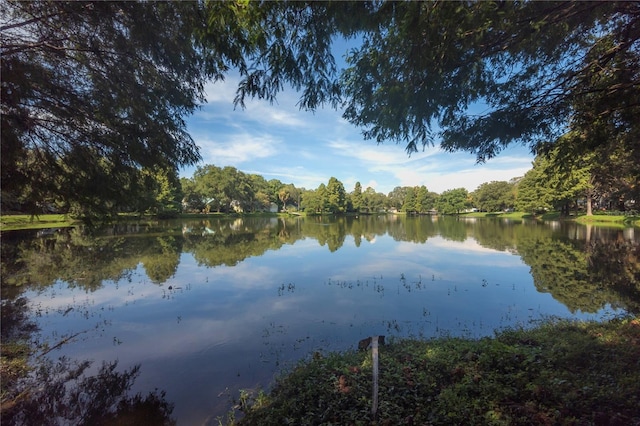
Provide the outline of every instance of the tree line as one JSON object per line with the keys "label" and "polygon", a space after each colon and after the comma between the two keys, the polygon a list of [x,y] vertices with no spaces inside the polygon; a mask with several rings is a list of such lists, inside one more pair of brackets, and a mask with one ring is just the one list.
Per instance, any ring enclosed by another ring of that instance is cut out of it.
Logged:
{"label": "tree line", "polygon": [[[387,194],[377,192],[371,186],[364,189],[359,181],[349,193],[341,181],[334,176],[314,189],[300,188],[291,183],[284,183],[277,179],[268,180],[257,174],[248,174],[229,166],[221,167],[210,165],[198,167],[192,178],[183,178],[179,180],[180,187],[172,191],[163,190],[162,194],[174,194],[173,209],[188,212],[228,212],[303,211],[309,214],[376,213],[393,211],[414,214],[458,214],[472,210],[491,212],[519,210],[523,212],[536,213],[551,210],[559,210],[566,214],[572,209],[591,210],[592,203],[603,208],[624,210],[635,205],[620,205],[620,191],[598,197],[596,203],[593,198],[591,175],[582,173],[567,176],[567,171],[550,169],[548,156],[540,156],[533,162],[533,168],[522,177],[517,177],[507,181],[494,181],[482,183],[472,193],[464,188],[456,188],[439,193],[429,191],[425,185],[415,186],[397,186]],[[153,201],[163,197],[159,195],[148,199]]]}

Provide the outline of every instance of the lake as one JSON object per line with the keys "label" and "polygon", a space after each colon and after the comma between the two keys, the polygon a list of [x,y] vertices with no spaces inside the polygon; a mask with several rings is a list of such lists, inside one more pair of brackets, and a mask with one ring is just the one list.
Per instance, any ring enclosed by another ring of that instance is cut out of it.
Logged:
{"label": "lake", "polygon": [[172,416],[182,425],[217,424],[216,417],[226,414],[242,389],[269,388],[278,374],[315,353],[356,348],[358,341],[372,335],[387,335],[387,339],[450,336],[484,337],[503,327],[531,326],[548,317],[602,320],[627,313],[640,313],[640,230],[632,228],[603,228],[572,223],[383,215],[333,218],[321,217],[210,218],[201,220],[157,221],[115,225],[97,234],[84,234],[80,228],[2,233],[2,302],[26,298],[27,317],[39,326],[38,341],[50,343],[47,357],[94,361],[87,372],[97,372],[103,361],[118,361],[118,371],[140,364],[140,373],[131,390],[145,394],[157,389],[166,391],[166,400],[175,406]]}

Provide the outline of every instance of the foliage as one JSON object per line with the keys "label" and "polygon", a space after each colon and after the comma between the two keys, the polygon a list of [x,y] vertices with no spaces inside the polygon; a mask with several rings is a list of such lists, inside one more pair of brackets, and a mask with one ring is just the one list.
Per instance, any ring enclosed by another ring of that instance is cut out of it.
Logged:
{"label": "foliage", "polygon": [[[326,103],[344,108],[344,116],[377,142],[405,142],[409,152],[438,141],[445,149],[473,151],[481,161],[495,156],[504,146],[514,142],[526,143],[537,153],[548,152],[562,134],[576,135],[573,142],[564,144],[563,159],[596,154],[599,183],[611,197],[627,200],[637,198],[640,157],[638,146],[639,65],[637,24],[639,9],[634,2],[555,3],[521,2],[460,4],[449,2],[191,2],[183,3],[113,2],[93,3],[3,0],[2,29],[2,177],[2,208],[41,211],[50,207],[90,218],[137,209],[148,189],[148,175],[199,161],[198,148],[186,131],[184,119],[203,99],[203,86],[208,79],[222,79],[233,67],[241,75],[235,103],[242,106],[249,96],[273,101],[287,83],[301,93],[300,107],[313,110]],[[276,201],[279,189],[253,180],[252,185],[263,187],[234,208],[257,211]],[[346,57],[347,69],[339,73],[330,48],[339,36],[361,41]],[[190,190],[187,202],[195,208],[227,209],[233,200],[221,199],[216,207],[198,200]],[[338,204],[328,201],[331,211],[346,210],[339,195]],[[398,210],[406,200],[386,200]],[[326,208],[321,200],[313,205],[320,212]],[[156,187],[163,187],[163,178],[157,175]],[[601,166],[613,162],[617,167]]]}
{"label": "foliage", "polygon": [[505,181],[493,181],[491,182],[481,184],[471,195],[472,200],[475,207],[482,211],[491,212],[503,211],[508,208],[512,208],[515,203],[514,185]]}
{"label": "foliage", "polygon": [[533,163],[533,168],[527,172],[524,176],[518,183],[516,187],[516,208],[518,211],[527,212],[535,214],[547,210],[552,210],[553,206],[552,202],[553,196],[553,190],[546,185],[547,177],[543,171],[543,166],[539,166],[544,160],[537,156]]}
{"label": "foliage", "polygon": [[386,196],[382,193],[376,192],[374,188],[368,186],[363,193],[362,200],[362,209],[366,212],[371,213],[375,213],[380,211],[384,209],[386,205]]}
{"label": "foliage", "polygon": [[442,192],[438,199],[436,206],[439,213],[448,214],[459,214],[471,205],[470,203],[468,191],[463,188],[458,188]]}
{"label": "foliage", "polygon": [[[406,143],[407,151],[411,152],[440,138],[442,146],[450,150],[467,150],[475,153],[480,161],[490,158],[511,142],[522,142],[537,150],[569,129],[594,133],[601,130],[613,138],[637,139],[639,98],[637,5],[627,2],[566,3],[528,2],[480,2],[469,4],[446,2],[340,2],[336,3],[281,3],[260,9],[263,28],[256,36],[260,41],[246,69],[241,70],[242,78],[236,102],[242,104],[248,95],[273,100],[285,81],[302,90],[300,107],[313,109],[324,103],[343,104],[345,119],[364,128],[364,136],[380,142],[394,141]],[[347,67],[336,82],[337,71],[330,50],[332,36],[356,36],[363,42],[346,55]],[[590,137],[590,146],[575,147],[577,153],[608,145],[607,139]],[[442,130],[437,135],[433,130],[435,124]]]}
{"label": "foliage", "polygon": [[138,199],[137,210],[145,213],[158,215],[159,217],[166,218],[175,217],[182,209],[181,203],[183,196],[177,170],[164,168],[155,167],[152,169],[143,169],[141,172],[141,177],[144,183],[145,190]]}
{"label": "foliage", "polygon": [[346,211],[346,193],[343,184],[339,180],[334,177],[331,177],[328,182],[327,187],[327,202],[329,210],[335,213],[341,213]]}
{"label": "foliage", "polygon": [[380,367],[378,420],[371,419],[371,356],[369,352],[330,353],[324,356],[318,353],[280,378],[271,393],[258,399],[245,398],[241,408],[245,415],[237,424],[253,425],[300,424],[501,424],[520,425],[617,423],[632,424],[640,422],[637,410],[640,392],[637,355],[640,339],[640,322],[636,317],[603,323],[548,321],[533,329],[510,329],[499,332],[494,337],[475,340],[456,338],[443,338],[426,341],[399,341],[380,348]]}
{"label": "foliage", "polygon": [[358,212],[359,212],[362,207],[363,203],[362,188],[361,184],[358,180],[355,184],[353,192],[350,194],[351,198],[352,207],[353,211]]}
{"label": "foliage", "polygon": [[[2,190],[33,212],[39,202],[59,202],[79,215],[102,215],[129,208],[144,191],[139,173],[141,168],[174,167],[196,163],[200,158],[197,147],[187,132],[183,116],[192,112],[203,98],[203,85],[219,64],[203,60],[206,50],[193,42],[201,24],[198,3],[101,2],[97,3],[42,1],[25,2],[3,0],[2,5]],[[215,52],[224,60],[233,53],[228,50]]]}
{"label": "foliage", "polygon": [[0,216],[1,231],[25,229],[40,229],[45,228],[68,227],[73,226],[77,222],[66,215],[56,214],[44,214],[35,216],[27,215],[4,215]]}

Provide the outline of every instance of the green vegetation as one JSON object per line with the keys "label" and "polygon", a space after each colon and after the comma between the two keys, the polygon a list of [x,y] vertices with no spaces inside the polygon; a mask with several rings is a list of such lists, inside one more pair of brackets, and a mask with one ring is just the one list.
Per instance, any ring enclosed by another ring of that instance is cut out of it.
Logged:
{"label": "green vegetation", "polygon": [[[234,191],[224,188],[232,171],[224,169],[225,181],[215,184],[216,170],[201,170],[210,175],[206,186],[179,185],[177,170],[202,158],[183,121],[204,101],[204,85],[224,78],[232,68],[240,75],[235,105],[244,106],[245,99],[255,97],[273,102],[287,84],[300,93],[300,107],[312,110],[327,104],[343,107],[343,118],[363,129],[364,137],[378,141],[404,143],[409,154],[428,144],[440,144],[444,149],[472,151],[480,162],[495,156],[508,144],[525,143],[539,156],[532,176],[525,176],[517,190],[501,181],[476,190],[475,207],[485,211],[515,207],[533,213],[546,209],[567,209],[585,200],[587,214],[593,201],[623,211],[640,198],[638,179],[640,175],[639,110],[637,6],[631,2],[522,2],[457,4],[452,2],[169,2],[104,2],[97,5],[72,2],[2,0],[2,122],[3,134],[1,175],[3,211],[70,213],[91,222],[127,211],[173,217],[186,202],[214,210],[257,210],[273,203],[301,208],[306,194],[307,208],[317,212],[372,211],[388,208],[420,213],[431,210],[436,203],[425,187],[415,187],[409,199],[384,203],[378,192],[361,189],[352,204],[338,180],[316,190],[281,189],[238,175]],[[346,68],[340,71],[332,54],[332,42],[343,37],[362,41],[345,56]],[[464,201],[446,196],[441,206],[450,213],[475,202],[473,195]],[[488,106],[481,114],[468,108],[479,103]],[[207,198],[191,199],[194,190]]]}
{"label": "green vegetation", "polygon": [[629,215],[613,214],[611,215],[599,214],[589,216],[585,215],[579,215],[576,219],[577,222],[585,224],[590,223],[595,223],[599,226],[609,226],[607,225],[621,226],[621,227],[633,225],[634,226],[640,226],[640,215]]}
{"label": "green vegetation", "polygon": [[441,338],[424,341],[399,341],[380,347],[380,370],[378,420],[371,421],[371,352],[315,354],[312,359],[301,363],[279,379],[270,393],[244,391],[241,396],[239,408],[246,415],[238,421],[230,414],[229,423],[247,425],[314,424],[377,424],[382,425],[421,424],[440,425],[463,424],[512,425],[579,424],[638,424],[640,420],[640,365],[638,355],[640,348],[640,319],[628,318],[602,323],[588,322],[548,321],[532,329],[510,329],[498,332],[494,337],[477,340],[461,338]]}
{"label": "green vegetation", "polygon": [[4,215],[0,216],[0,230],[5,231],[10,230],[33,229],[37,229],[63,227],[68,227],[77,224],[77,221],[71,218],[67,215],[57,214],[43,214],[35,216],[27,215]]}

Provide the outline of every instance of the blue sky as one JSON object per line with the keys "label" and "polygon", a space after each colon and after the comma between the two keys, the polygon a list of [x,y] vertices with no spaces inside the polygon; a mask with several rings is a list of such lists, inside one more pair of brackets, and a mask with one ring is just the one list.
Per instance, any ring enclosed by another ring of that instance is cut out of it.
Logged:
{"label": "blue sky", "polygon": [[[394,187],[424,185],[431,191],[441,193],[445,190],[462,187],[472,192],[482,183],[494,180],[506,180],[523,175],[530,168],[533,157],[525,146],[510,147],[485,164],[476,164],[475,156],[465,152],[447,153],[434,146],[408,156],[404,145],[391,142],[380,144],[363,138],[360,128],[350,124],[341,117],[341,112],[328,108],[313,112],[301,111],[296,105],[300,96],[293,90],[280,92],[277,104],[258,100],[247,101],[246,108],[234,108],[233,101],[240,77],[229,74],[224,82],[209,83],[206,88],[207,101],[198,112],[187,118],[188,131],[200,148],[203,160],[200,165],[211,164],[219,167],[232,166],[243,172],[259,174],[268,180],[275,179],[313,190],[333,176],[341,181],[348,193],[352,191],[358,180],[364,189],[370,186],[378,192],[389,193]],[[181,177],[192,177],[196,167],[181,169]]]}

